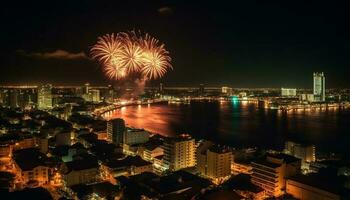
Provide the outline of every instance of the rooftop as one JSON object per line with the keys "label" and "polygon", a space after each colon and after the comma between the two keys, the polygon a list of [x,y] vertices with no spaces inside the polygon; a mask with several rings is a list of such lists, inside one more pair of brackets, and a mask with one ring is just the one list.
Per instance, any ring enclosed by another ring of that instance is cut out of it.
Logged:
{"label": "rooftop", "polygon": [[264,159],[260,159],[262,160],[253,161],[252,164],[257,164],[265,166],[271,168],[275,169],[276,168],[280,167],[282,165],[280,164],[275,163],[271,162],[270,162]]}
{"label": "rooftop", "polygon": [[164,200],[166,199],[168,200],[172,199],[176,200],[181,199],[190,199],[200,192],[203,188],[207,188],[212,183],[207,180],[184,171],[178,171],[166,176],[160,177],[152,173],[144,173],[126,178],[118,179],[121,180],[126,189],[126,195],[130,197],[131,196],[136,198],[134,199],[140,199],[139,196],[141,195],[145,195],[150,198],[156,198]]}
{"label": "rooftop", "polygon": [[345,192],[349,194],[349,190],[344,188],[343,185],[342,181],[336,176],[331,177],[318,174],[314,174],[304,175],[300,174],[289,178],[290,180],[298,182],[307,185],[317,188],[321,189],[328,192],[340,195],[344,193]]}
{"label": "rooftop", "polygon": [[222,185],[224,185],[229,188],[231,189],[247,191],[255,193],[258,193],[264,190],[258,186],[254,185],[251,181],[251,177],[249,175],[243,174],[239,174],[231,178]]}
{"label": "rooftop", "polygon": [[227,153],[231,151],[227,148],[223,147],[222,147],[218,145],[214,145],[210,147],[209,150],[209,151],[220,154],[221,153]]}
{"label": "rooftop", "polygon": [[299,161],[301,160],[293,156],[281,153],[278,154],[269,154],[268,157],[270,157],[280,159],[287,163],[287,164]]}
{"label": "rooftop", "polygon": [[165,138],[165,141],[169,143],[172,143],[185,141],[194,140],[190,135],[186,134],[182,134],[180,135],[176,136],[178,137],[171,137]]}
{"label": "rooftop", "polygon": [[3,199],[29,199],[44,200],[48,200],[53,199],[49,191],[41,187],[37,187],[39,188],[26,188],[20,191],[10,192],[11,193],[2,194]]}
{"label": "rooftop", "polygon": [[105,163],[105,165],[111,168],[120,168],[134,166],[139,167],[141,166],[152,165],[152,163],[144,160],[139,156],[129,156],[123,159],[114,159],[109,161]]}
{"label": "rooftop", "polygon": [[88,169],[94,168],[98,168],[99,166],[98,161],[94,156],[90,155],[86,154],[88,155],[83,156],[78,159],[76,159],[70,162],[65,163],[68,169],[68,173],[69,172],[73,170],[76,171]]}
{"label": "rooftop", "polygon": [[152,151],[152,150],[156,149],[156,148],[161,146],[162,145],[162,141],[158,140],[152,140],[148,141],[148,142],[144,144],[145,149]]}
{"label": "rooftop", "polygon": [[41,153],[38,149],[34,148],[30,148],[28,149],[24,149],[15,151],[14,154],[14,159],[18,166],[24,171],[28,171],[34,169],[35,167],[42,166],[46,166],[45,162],[47,158],[45,154]]}
{"label": "rooftop", "polygon": [[230,190],[217,189],[215,190],[209,191],[197,198],[197,199],[206,200],[241,200],[246,199],[235,192]]}

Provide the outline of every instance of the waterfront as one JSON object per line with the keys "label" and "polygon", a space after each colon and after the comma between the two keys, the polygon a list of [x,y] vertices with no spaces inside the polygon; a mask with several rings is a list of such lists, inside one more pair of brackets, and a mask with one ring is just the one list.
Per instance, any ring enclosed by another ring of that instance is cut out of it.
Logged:
{"label": "waterfront", "polygon": [[304,110],[286,112],[275,110],[268,110],[254,103],[242,102],[222,102],[215,101],[211,102],[192,102],[189,104],[160,104],[125,107],[106,114],[105,117],[109,119],[119,117],[123,118],[129,126],[144,128],[153,132],[166,136],[173,136],[179,133],[189,133],[198,139],[204,138],[237,147],[248,147],[257,146],[267,148],[281,149],[286,140],[293,140],[315,144],[319,150],[324,151],[345,152],[345,148],[350,144],[350,128],[348,124],[350,117],[350,110],[343,110],[334,108],[326,110],[314,110],[302,111]]}

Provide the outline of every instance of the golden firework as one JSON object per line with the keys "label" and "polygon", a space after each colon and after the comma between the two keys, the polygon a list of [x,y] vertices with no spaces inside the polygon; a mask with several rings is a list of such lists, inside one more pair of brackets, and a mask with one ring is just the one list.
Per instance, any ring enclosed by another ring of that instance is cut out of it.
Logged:
{"label": "golden firework", "polygon": [[143,36],[137,34],[133,31],[129,32],[123,32],[115,34],[108,34],[99,38],[96,44],[91,49],[92,58],[97,59],[102,65],[107,78],[119,80],[133,73],[139,74],[146,79],[156,79],[161,77],[166,73],[168,69],[173,67],[170,65],[171,59],[168,52],[165,48],[164,44],[160,44],[158,40],[147,34]]}

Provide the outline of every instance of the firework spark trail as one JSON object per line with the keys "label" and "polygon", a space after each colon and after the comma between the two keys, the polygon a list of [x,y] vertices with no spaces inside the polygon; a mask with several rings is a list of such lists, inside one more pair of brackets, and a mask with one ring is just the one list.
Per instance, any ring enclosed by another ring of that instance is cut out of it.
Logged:
{"label": "firework spark trail", "polygon": [[147,34],[142,37],[141,33],[137,34],[135,31],[127,32],[128,33],[123,32],[115,34],[108,34],[98,38],[97,42],[91,49],[92,58],[97,60],[102,64],[105,75],[109,78],[118,80],[126,77],[131,74],[136,73],[140,74],[145,79],[154,79],[161,78],[166,73],[168,69],[172,69],[169,53],[165,48],[165,44],[160,44],[158,40]]}
{"label": "firework spark trail", "polygon": [[91,50],[92,58],[97,59],[104,64],[108,64],[113,58],[118,57],[118,53],[119,55],[123,49],[123,45],[121,41],[118,39],[118,35],[110,34],[112,35],[108,34],[106,35],[98,38],[98,40],[97,44],[92,47]]}
{"label": "firework spark trail", "polygon": [[118,59],[119,59],[121,65],[128,69],[126,70],[130,73],[139,71],[142,65],[142,61],[143,51],[140,46],[131,41],[127,41],[125,44],[123,49],[119,55]]}
{"label": "firework spark trail", "polygon": [[167,72],[168,68],[172,68],[172,67],[170,63],[171,59],[164,47],[164,44],[158,44],[159,42],[158,40],[146,34],[145,38],[142,41],[142,45],[144,50],[143,59],[144,63],[144,67],[140,71],[147,77],[151,79],[156,79],[161,77]]}

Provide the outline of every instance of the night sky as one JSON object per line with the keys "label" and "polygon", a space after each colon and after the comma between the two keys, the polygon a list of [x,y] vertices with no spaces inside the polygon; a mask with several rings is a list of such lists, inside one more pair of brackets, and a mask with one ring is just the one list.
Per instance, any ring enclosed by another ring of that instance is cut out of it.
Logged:
{"label": "night sky", "polygon": [[30,1],[16,2],[11,5],[2,4],[0,9],[1,23],[1,39],[0,84],[15,84],[26,83],[30,84],[48,82],[55,84],[71,84],[78,85],[87,82],[103,85],[110,83],[104,76],[98,64],[89,58],[89,49],[96,41],[98,36],[108,33],[124,31],[135,29],[150,33],[166,44],[171,56],[174,69],[163,78],[153,83],[163,82],[167,85],[196,85],[203,83],[216,86],[227,85],[234,87],[301,87],[312,88],[312,71],[322,71],[326,73],[326,87],[349,87],[350,61],[350,14],[347,4],[336,1],[265,1],[242,0],[238,1],[160,1],[152,0],[124,1],[95,1],[71,0],[69,1]]}

